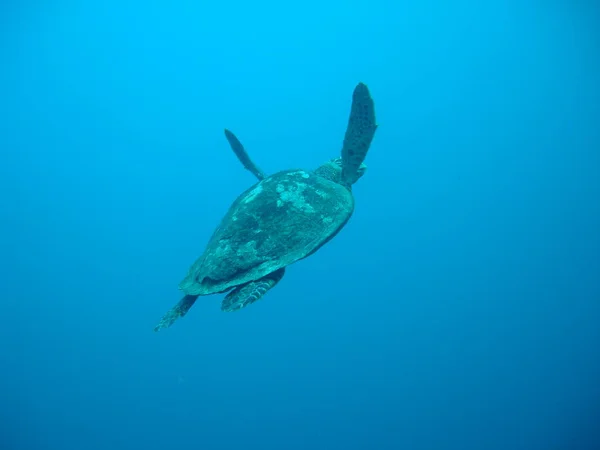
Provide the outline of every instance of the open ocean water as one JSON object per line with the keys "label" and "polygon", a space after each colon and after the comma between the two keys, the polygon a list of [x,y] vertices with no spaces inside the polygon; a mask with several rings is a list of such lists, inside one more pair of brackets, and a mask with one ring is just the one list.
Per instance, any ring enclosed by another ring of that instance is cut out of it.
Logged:
{"label": "open ocean water", "polygon": [[[102,2],[3,0],[0,11],[0,450],[242,449],[249,450],[598,450],[600,445],[600,9],[594,1],[372,1],[230,2],[107,0]],[[340,154],[354,87],[364,81],[374,98],[379,127],[366,160],[368,170],[353,188],[357,208],[347,226],[317,253],[289,267],[283,280],[260,300],[237,313],[220,312],[221,295],[200,297],[187,316],[157,334],[152,328],[181,295],[177,287],[235,198],[257,180],[235,160],[222,131],[233,130],[265,173],[292,168],[312,169]]]}

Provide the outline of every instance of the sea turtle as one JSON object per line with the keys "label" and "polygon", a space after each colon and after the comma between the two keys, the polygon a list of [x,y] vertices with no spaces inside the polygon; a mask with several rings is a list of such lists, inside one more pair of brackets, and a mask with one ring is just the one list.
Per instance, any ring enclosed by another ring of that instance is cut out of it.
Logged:
{"label": "sea turtle", "polygon": [[238,310],[256,301],[281,280],[287,266],[314,253],[340,231],[353,213],[354,203],[351,187],[365,172],[366,167],[363,163],[377,128],[373,101],[366,85],[360,82],[354,89],[350,114],[340,157],[331,160],[311,172],[299,169],[282,171],[266,177],[252,161],[239,141],[231,131],[225,130],[227,140],[244,167],[253,173],[259,181],[240,195],[233,203],[210,239],[203,254],[193,264],[179,286],[186,296],[165,314],[154,330],[158,331],[171,325],[186,314],[199,296],[230,291],[222,301],[221,310],[226,311]]}

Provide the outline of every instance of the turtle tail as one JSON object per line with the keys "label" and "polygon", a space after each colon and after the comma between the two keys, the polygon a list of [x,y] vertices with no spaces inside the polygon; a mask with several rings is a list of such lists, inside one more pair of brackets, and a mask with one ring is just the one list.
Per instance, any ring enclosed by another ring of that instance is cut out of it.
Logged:
{"label": "turtle tail", "polygon": [[351,109],[342,149],[342,179],[346,185],[351,185],[356,182],[359,177],[359,169],[366,156],[377,128],[374,106],[373,100],[365,83],[359,83],[354,89]]}

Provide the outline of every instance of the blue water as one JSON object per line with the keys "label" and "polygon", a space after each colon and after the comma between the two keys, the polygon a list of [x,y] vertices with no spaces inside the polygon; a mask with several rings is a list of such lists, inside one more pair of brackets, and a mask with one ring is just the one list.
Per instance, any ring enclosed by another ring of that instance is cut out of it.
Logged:
{"label": "blue water", "polygon": [[[239,449],[364,449],[393,450],[600,449],[600,78],[600,10],[591,2],[444,2],[340,1],[168,2],[128,0],[3,3],[0,7],[0,388],[0,450]],[[369,171],[355,186],[356,212],[343,231],[316,254],[288,268],[284,281],[256,303],[236,313],[220,312],[221,295],[201,298],[186,317],[159,334],[151,331],[166,310],[181,298],[177,286],[233,200],[256,180],[237,162],[222,133],[225,126],[235,132],[264,172],[297,167],[311,169],[340,153],[353,87],[362,80],[374,96],[379,127],[366,161]]]}

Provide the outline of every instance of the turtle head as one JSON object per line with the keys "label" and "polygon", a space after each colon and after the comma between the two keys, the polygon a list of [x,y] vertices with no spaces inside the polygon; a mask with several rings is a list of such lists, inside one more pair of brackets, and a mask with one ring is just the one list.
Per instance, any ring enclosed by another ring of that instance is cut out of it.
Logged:
{"label": "turtle head", "polygon": [[[315,174],[340,184],[342,184],[342,158],[338,157],[326,162],[315,170]],[[358,178],[362,177],[368,167],[362,162],[358,170]]]}

